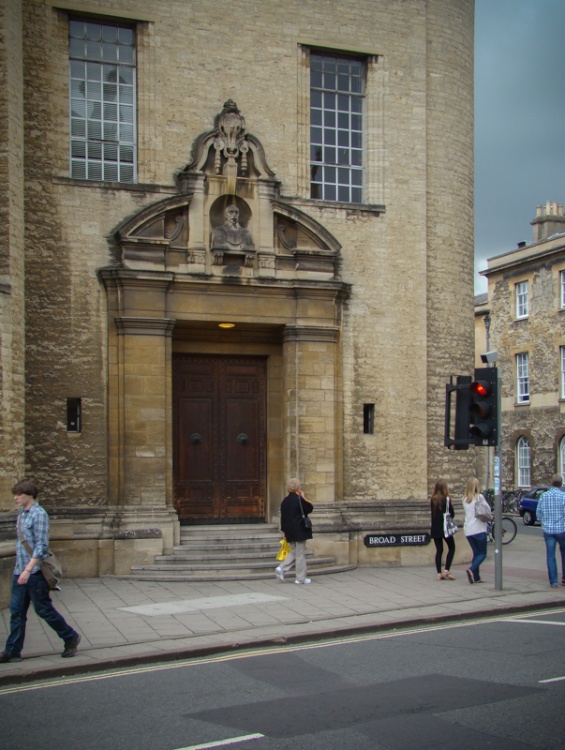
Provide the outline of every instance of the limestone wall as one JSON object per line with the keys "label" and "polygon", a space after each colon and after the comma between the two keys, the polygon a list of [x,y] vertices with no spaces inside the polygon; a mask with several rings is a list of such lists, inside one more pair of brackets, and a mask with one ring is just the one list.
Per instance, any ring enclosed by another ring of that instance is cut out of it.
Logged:
{"label": "limestone wall", "polygon": [[14,480],[24,474],[24,343],[25,339],[24,318],[24,189],[23,166],[24,147],[23,124],[23,78],[22,17],[20,3],[16,0],[0,0],[0,128],[0,511],[13,508],[11,492]]}
{"label": "limestone wall", "polygon": [[[239,0],[236,12],[206,0],[156,0],[141,9],[135,0],[82,0],[75,9],[136,21],[138,65],[138,185],[99,184],[68,179],[68,19],[73,3],[25,0],[23,14],[23,55],[25,62],[26,377],[27,384],[26,461],[42,486],[45,503],[102,509],[114,495],[115,444],[108,442],[108,424],[120,424],[108,401],[108,386],[116,372],[108,339],[107,293],[96,271],[119,263],[114,231],[130,215],[176,191],[174,174],[190,162],[192,140],[208,129],[227,98],[235,99],[250,130],[262,142],[269,165],[281,182],[281,198],[317,220],[341,245],[341,279],[352,291],[343,309],[337,342],[307,347],[304,388],[316,380],[319,402],[299,424],[301,450],[316,453],[316,475],[303,477],[309,491],[325,502],[393,502],[406,498],[425,510],[431,486],[439,474],[445,475],[458,493],[470,470],[470,456],[442,448],[444,388],[450,374],[469,371],[473,362],[472,111],[473,2],[464,0],[365,0],[339,4],[320,0],[291,0],[286,3]],[[366,135],[366,203],[363,207],[309,201],[308,50],[313,47],[367,54]],[[66,398],[82,397],[83,430],[75,435],[65,431]],[[375,403],[375,435],[363,435],[363,406]],[[330,412],[334,433],[326,434]]]}

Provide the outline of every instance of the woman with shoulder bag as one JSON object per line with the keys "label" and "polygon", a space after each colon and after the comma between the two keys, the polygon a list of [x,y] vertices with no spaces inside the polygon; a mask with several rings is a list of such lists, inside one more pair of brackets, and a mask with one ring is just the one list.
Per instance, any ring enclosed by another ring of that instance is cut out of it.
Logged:
{"label": "woman with shoulder bag", "polygon": [[288,494],[282,502],[280,511],[281,515],[281,529],[292,550],[275,570],[275,574],[280,581],[284,582],[284,576],[294,564],[296,575],[295,584],[311,584],[311,579],[307,577],[306,553],[306,541],[312,538],[312,525],[308,516],[313,508],[312,503],[305,498],[301,486],[301,482],[296,478],[291,478],[288,483],[287,488]]}
{"label": "woman with shoulder bag", "polygon": [[[449,513],[452,519],[455,514],[450,498],[447,484],[444,479],[437,479],[430,502],[431,516],[431,522],[430,535],[434,542],[436,549],[435,561],[438,581],[445,580],[455,580],[454,576],[450,573],[450,569],[455,553],[455,543],[452,535],[446,537],[444,530],[444,514]],[[442,572],[442,566],[443,544],[445,540],[448,550],[443,573]]]}
{"label": "woman with shoulder bag", "polygon": [[473,552],[473,558],[470,566],[466,571],[467,576],[470,584],[483,582],[480,576],[479,568],[487,555],[487,534],[488,516],[492,516],[487,501],[480,492],[478,478],[470,477],[466,484],[466,492],[463,503],[465,514],[464,532]]}

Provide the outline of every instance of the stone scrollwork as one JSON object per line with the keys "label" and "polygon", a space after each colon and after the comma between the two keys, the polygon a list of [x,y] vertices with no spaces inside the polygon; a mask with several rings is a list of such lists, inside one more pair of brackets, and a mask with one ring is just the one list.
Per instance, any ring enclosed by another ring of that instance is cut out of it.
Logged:
{"label": "stone scrollwork", "polygon": [[[192,152],[193,160],[177,175],[182,191],[187,192],[195,174],[207,172],[227,178],[226,194],[235,195],[238,177],[245,178],[257,177],[277,180],[272,170],[267,165],[263,148],[259,140],[247,131],[245,120],[236,104],[231,98],[224,103],[222,110],[214,117],[214,129],[200,135],[194,142]],[[208,159],[210,152],[214,152],[213,159]]]}
{"label": "stone scrollwork", "polygon": [[296,239],[294,238],[287,237],[285,233],[286,227],[284,224],[280,223],[277,226],[277,232],[279,241],[283,247],[287,250],[294,250],[296,247]]}
{"label": "stone scrollwork", "polygon": [[246,128],[245,121],[234,101],[230,99],[224,103],[222,111],[215,117],[215,124],[217,135],[214,141],[214,148],[216,149],[215,168],[216,175],[221,173],[221,163],[220,152],[226,158],[229,166],[233,166],[241,154],[241,173],[244,177],[247,173],[247,154],[249,147],[246,141]]}
{"label": "stone scrollwork", "polygon": [[164,237],[171,243],[175,241],[181,234],[184,227],[184,218],[183,214],[179,214],[174,217],[175,225],[173,228],[164,231]]}

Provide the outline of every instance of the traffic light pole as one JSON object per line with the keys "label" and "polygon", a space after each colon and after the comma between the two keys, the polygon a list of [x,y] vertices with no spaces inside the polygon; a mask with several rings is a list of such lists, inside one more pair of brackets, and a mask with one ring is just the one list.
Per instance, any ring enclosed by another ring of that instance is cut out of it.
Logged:
{"label": "traffic light pole", "polygon": [[497,439],[495,447],[494,466],[495,514],[494,512],[495,530],[494,540],[495,548],[495,590],[502,591],[503,585],[502,533],[502,478],[501,433],[501,385],[499,373],[497,369],[497,377],[498,383],[497,390],[497,404],[496,408],[497,416]]}

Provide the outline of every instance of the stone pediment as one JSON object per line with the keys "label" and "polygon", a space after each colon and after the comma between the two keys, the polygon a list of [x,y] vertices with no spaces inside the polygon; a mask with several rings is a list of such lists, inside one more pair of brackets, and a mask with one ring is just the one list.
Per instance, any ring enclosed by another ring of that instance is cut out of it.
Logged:
{"label": "stone pediment", "polygon": [[247,132],[245,121],[234,102],[229,100],[216,118],[214,129],[199,136],[194,142],[191,163],[177,174],[178,195],[154,203],[123,222],[116,232],[122,266],[133,270],[167,271],[197,276],[205,275],[236,276],[250,279],[264,277],[285,279],[338,280],[340,244],[319,222],[280,197],[280,183],[267,164],[262,145],[256,137]]}

